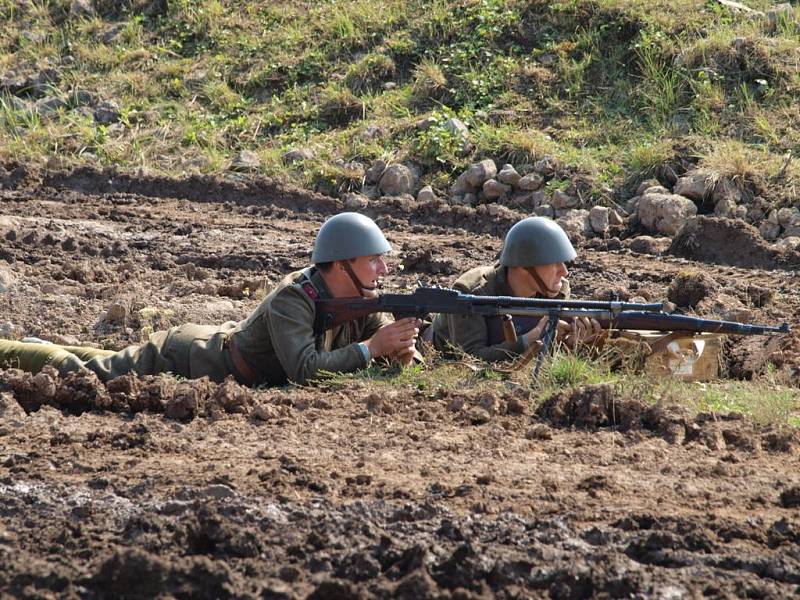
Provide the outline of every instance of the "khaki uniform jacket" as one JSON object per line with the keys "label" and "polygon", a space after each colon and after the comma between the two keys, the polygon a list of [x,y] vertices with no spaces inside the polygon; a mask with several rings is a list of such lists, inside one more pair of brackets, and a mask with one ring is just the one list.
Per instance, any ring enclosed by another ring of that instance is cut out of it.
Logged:
{"label": "khaki uniform jacket", "polygon": [[[219,383],[232,374],[241,382],[256,385],[282,385],[290,381],[304,385],[323,372],[349,372],[367,366],[368,360],[357,343],[368,339],[382,326],[391,322],[389,315],[375,314],[345,323],[327,334],[316,335],[313,329],[316,313],[315,304],[303,284],[315,295],[321,298],[331,297],[321,276],[313,267],[288,275],[275,287],[249,317],[242,321],[210,326],[188,323],[155,333],[142,345],[130,346],[117,352],[100,351],[90,348],[63,348],[59,346],[5,341],[0,344],[0,365],[14,365],[36,373],[46,364],[56,367],[63,375],[84,368],[94,371],[103,382],[131,372],[141,375],[151,375],[167,372],[194,379],[206,376]],[[250,382],[237,370],[231,355],[231,341],[250,368],[255,380]]]}
{"label": "khaki uniform jacket", "polygon": [[255,384],[281,385],[290,381],[300,384],[306,384],[322,372],[350,372],[367,366],[368,362],[357,343],[369,339],[382,326],[391,322],[389,315],[375,314],[348,322],[334,330],[326,351],[326,335],[315,335],[313,328],[316,315],[315,303],[303,287],[303,283],[312,284],[314,292],[321,298],[331,297],[322,277],[314,267],[288,275],[276,286],[249,317],[237,325],[230,336],[257,377]]}
{"label": "khaki uniform jacket", "polygon": [[[486,318],[481,316],[438,314],[432,322],[434,346],[439,350],[446,352],[454,347],[488,362],[499,362],[515,358],[524,352],[526,345],[522,336],[515,343],[505,342],[492,345],[488,343],[489,336]],[[452,287],[464,293],[482,296],[497,296],[514,295],[506,279],[506,268],[496,265],[474,268],[460,276]],[[565,281],[558,298],[569,298],[569,283]]]}

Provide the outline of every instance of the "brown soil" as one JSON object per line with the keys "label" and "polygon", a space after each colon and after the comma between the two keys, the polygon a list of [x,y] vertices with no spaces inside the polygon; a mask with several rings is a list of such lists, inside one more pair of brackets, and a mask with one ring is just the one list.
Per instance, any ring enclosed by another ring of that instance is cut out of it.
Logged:
{"label": "brown soil", "polygon": [[[35,376],[6,368],[0,377],[0,597],[29,598],[591,598],[786,598],[800,593],[800,436],[796,431],[763,427],[735,415],[689,415],[677,409],[644,405],[632,392],[601,385],[566,390],[534,405],[532,392],[510,382],[493,392],[382,386],[369,382],[261,390],[167,377],[124,377],[105,384],[79,373],[62,379],[50,370]],[[34,335],[62,342],[91,341],[115,348],[140,341],[142,328],[243,318],[257,303],[263,286],[306,264],[314,233],[326,216],[340,209],[339,201],[262,181],[144,180],[88,171],[46,176],[8,167],[0,172],[0,269],[4,270],[0,326],[13,336]],[[781,256],[735,268],[695,252],[704,262],[634,253],[616,241],[582,247],[570,277],[575,297],[662,300],[680,273],[701,271],[718,285],[707,287],[695,310],[711,318],[745,313],[751,321],[798,326],[798,275]],[[521,215],[394,200],[369,206],[398,252],[392,261],[412,273],[395,272],[384,284],[389,290],[406,290],[421,282],[447,284],[466,269],[495,260],[503,231]],[[770,360],[787,377],[800,367],[800,334],[732,340],[726,358],[729,375],[753,376]],[[122,309],[112,320],[106,314],[113,303]]]}

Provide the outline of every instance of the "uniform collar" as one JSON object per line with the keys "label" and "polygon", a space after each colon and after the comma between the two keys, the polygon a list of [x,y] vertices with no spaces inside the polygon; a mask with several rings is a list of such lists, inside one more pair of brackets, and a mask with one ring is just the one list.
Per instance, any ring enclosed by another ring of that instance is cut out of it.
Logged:
{"label": "uniform collar", "polygon": [[507,276],[507,268],[496,263],[494,270],[495,287],[497,295],[506,296],[514,296],[513,292],[508,283]]}

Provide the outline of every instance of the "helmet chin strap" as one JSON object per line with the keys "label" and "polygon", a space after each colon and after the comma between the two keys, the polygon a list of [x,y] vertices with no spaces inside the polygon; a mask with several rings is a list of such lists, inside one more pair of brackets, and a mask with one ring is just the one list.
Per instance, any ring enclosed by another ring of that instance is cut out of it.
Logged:
{"label": "helmet chin strap", "polygon": [[528,273],[534,280],[540,292],[547,295],[550,294],[557,294],[557,291],[554,291],[548,288],[537,272],[534,267],[525,267],[525,269]]}
{"label": "helmet chin strap", "polygon": [[362,283],[353,270],[348,260],[343,260],[342,262],[344,266],[343,267],[345,271],[348,275],[352,282],[356,287],[358,291],[359,295],[364,296],[364,291],[370,292],[374,291],[378,288],[375,286],[370,287]]}

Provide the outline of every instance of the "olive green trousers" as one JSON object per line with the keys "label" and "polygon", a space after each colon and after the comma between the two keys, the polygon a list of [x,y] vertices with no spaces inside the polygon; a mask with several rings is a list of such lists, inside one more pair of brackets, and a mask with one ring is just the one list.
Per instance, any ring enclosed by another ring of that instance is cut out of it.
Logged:
{"label": "olive green trousers", "polygon": [[220,382],[233,373],[226,342],[229,333],[237,323],[230,322],[220,326],[205,326],[188,324],[153,333],[145,344],[130,346],[118,352],[87,347],[63,346],[52,344],[30,343],[0,339],[0,368],[18,368],[35,374],[48,365],[54,367],[62,376],[86,367],[95,373],[103,383],[130,372],[140,375],[151,375],[167,372],[187,378],[199,378],[207,375],[212,381]]}

